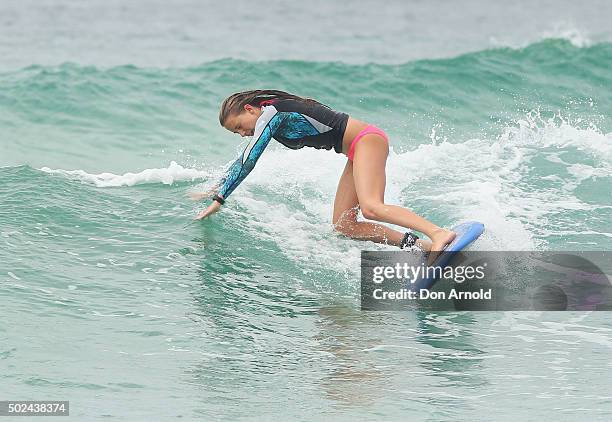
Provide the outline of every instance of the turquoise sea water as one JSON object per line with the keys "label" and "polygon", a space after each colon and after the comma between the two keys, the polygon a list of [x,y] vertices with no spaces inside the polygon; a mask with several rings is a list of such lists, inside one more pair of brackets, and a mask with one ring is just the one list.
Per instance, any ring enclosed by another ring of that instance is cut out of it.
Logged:
{"label": "turquoise sea water", "polygon": [[[274,142],[220,212],[204,222],[185,226],[203,205],[190,202],[185,193],[211,185],[247,142],[218,126],[219,103],[231,92],[259,87],[282,89],[314,98],[388,131],[392,146],[387,169],[387,201],[405,206],[441,225],[450,226],[468,218],[482,221],[488,229],[477,245],[482,250],[610,250],[612,246],[612,45],[603,35],[585,40],[558,33],[521,43],[479,45],[475,30],[467,51],[428,48],[435,53],[394,63],[365,54],[334,60],[316,51],[325,47],[313,40],[304,54],[255,60],[236,47],[229,56],[196,62],[174,49],[162,66],[140,49],[129,62],[127,53],[88,55],[81,39],[61,50],[78,52],[57,64],[47,60],[3,61],[0,82],[0,399],[70,400],[72,415],[83,421],[112,417],[121,420],[357,420],[514,420],[518,419],[607,420],[612,411],[610,390],[612,329],[608,313],[415,313],[363,312],[359,311],[359,251],[393,248],[346,239],[333,232],[330,222],[335,189],[346,158],[331,151],[289,150]],[[343,38],[346,51],[372,48],[372,40]],[[122,28],[126,43],[149,32]],[[43,51],[32,42],[29,53]],[[223,24],[212,38],[223,36]]]}

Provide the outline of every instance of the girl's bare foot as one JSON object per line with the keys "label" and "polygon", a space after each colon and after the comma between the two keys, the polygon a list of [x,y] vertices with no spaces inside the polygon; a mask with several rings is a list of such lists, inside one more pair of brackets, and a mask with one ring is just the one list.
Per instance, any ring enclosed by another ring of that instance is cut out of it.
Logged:
{"label": "girl's bare foot", "polygon": [[418,239],[416,242],[416,246],[420,248],[422,250],[427,253],[431,250],[432,243],[430,241],[423,239]]}
{"label": "girl's bare foot", "polygon": [[444,248],[455,239],[456,233],[446,229],[437,229],[433,234],[431,238],[432,242],[430,252],[428,258],[428,265],[431,265],[439,255]]}

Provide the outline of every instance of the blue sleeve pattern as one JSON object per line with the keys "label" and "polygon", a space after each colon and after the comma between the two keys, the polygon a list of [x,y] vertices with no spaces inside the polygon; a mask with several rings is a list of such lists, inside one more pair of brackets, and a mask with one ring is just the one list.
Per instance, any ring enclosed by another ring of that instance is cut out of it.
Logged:
{"label": "blue sleeve pattern", "polygon": [[277,113],[267,122],[265,127],[257,138],[252,140],[246,147],[241,155],[229,168],[221,181],[222,185],[218,193],[225,199],[231,194],[234,190],[246,177],[254,167],[257,161],[281,124],[286,117],[286,113]]}
{"label": "blue sleeve pattern", "polygon": [[300,113],[296,112],[287,112],[286,122],[287,126],[291,130],[287,130],[285,136],[289,139],[299,139],[310,136],[319,135],[320,133],[306,117]]}

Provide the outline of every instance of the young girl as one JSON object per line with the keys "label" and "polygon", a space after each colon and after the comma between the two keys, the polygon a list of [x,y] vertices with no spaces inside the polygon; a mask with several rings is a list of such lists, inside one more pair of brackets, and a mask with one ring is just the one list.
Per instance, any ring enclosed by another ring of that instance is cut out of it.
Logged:
{"label": "young girl", "polygon": [[305,146],[330,150],[347,155],[348,160],[340,178],[335,199],[332,222],[337,231],[352,238],[390,244],[403,248],[414,246],[419,237],[411,233],[401,233],[381,224],[357,220],[359,207],[366,219],[390,223],[419,231],[430,237],[431,243],[420,239],[417,245],[426,251],[430,251],[429,262],[457,235],[453,232],[439,227],[407,209],[383,202],[386,181],[385,168],[389,149],[387,136],[381,129],[353,118],[344,113],[337,112],[314,100],[275,90],[253,90],[233,94],[222,102],[219,118],[220,124],[229,131],[245,136],[253,137],[237,160],[233,163],[219,183],[208,192],[191,194],[192,199],[197,200],[212,197],[213,203],[194,218],[203,219],[218,211],[241,181],[248,175],[272,138],[291,149],[299,149]]}

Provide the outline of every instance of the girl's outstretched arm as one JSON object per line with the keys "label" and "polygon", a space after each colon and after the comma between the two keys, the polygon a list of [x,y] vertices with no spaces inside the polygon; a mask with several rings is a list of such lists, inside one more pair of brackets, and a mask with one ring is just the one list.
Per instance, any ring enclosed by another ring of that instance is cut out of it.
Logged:
{"label": "girl's outstretched arm", "polygon": [[[278,128],[286,117],[286,113],[278,113],[274,107],[266,107],[256,124],[253,138],[246,147],[240,156],[229,168],[217,186],[221,186],[217,193],[224,201],[229,196],[251,171]],[[204,218],[218,210],[221,204],[215,200],[208,208],[196,216],[196,219]]]}

